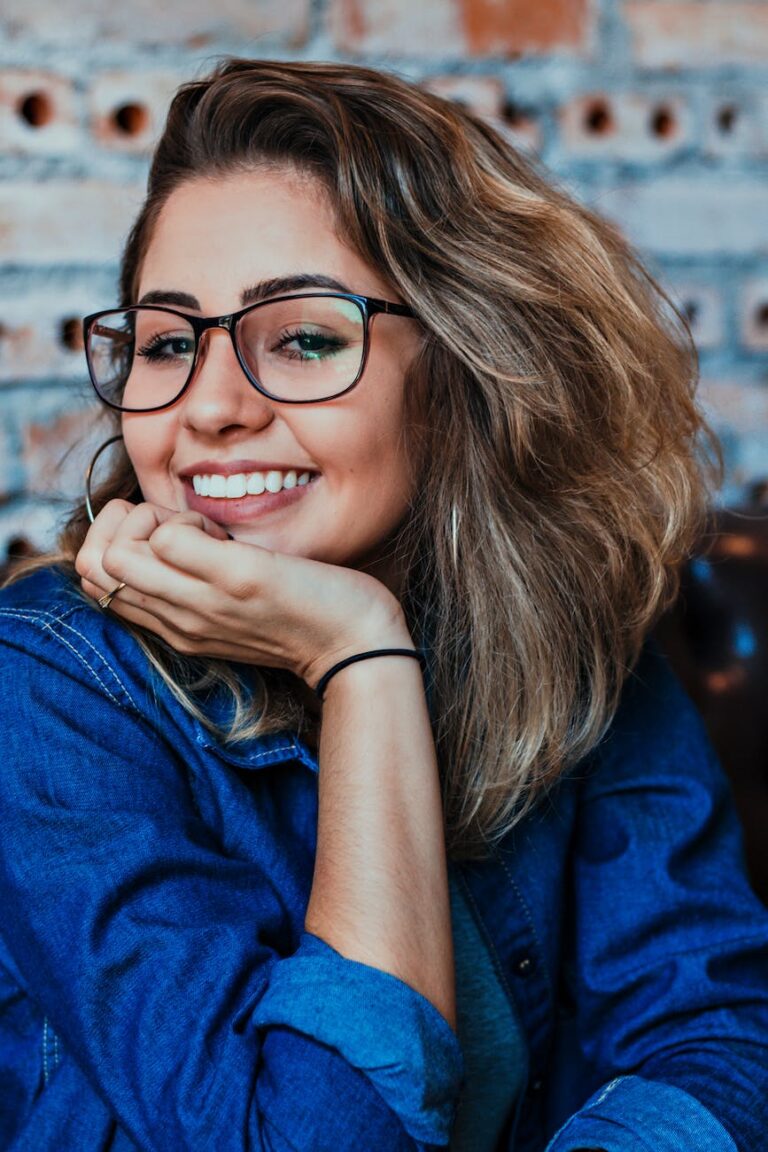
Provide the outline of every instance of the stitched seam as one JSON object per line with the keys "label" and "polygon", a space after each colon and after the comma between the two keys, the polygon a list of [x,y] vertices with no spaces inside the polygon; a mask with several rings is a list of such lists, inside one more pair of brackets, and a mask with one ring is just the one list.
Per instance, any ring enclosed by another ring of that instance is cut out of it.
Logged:
{"label": "stitched seam", "polygon": [[[96,670],[75,646],[53,627],[52,620],[56,623],[64,623],[62,618],[43,613],[28,613],[15,609],[10,611],[1,611],[0,615],[9,615],[36,625],[44,631],[48,632],[68,649],[71,653],[92,676],[98,683],[109,699],[119,707],[125,707],[124,703],[115,696]],[[125,693],[130,704],[138,711],[137,706],[117,676],[113,677]],[[66,625],[82,639],[86,639],[70,625]],[[113,669],[102,659],[103,664],[114,675]],[[93,651],[98,651],[90,645]]]}
{"label": "stitched seam", "polygon": [[554,1004],[554,996],[549,974],[544,963],[545,954],[540,941],[529,909],[511,872],[501,854],[497,854],[497,858],[507,876],[508,880],[516,895],[524,914],[527,923],[537,946],[545,979],[550,1006]]}
{"label": "stitched seam", "polygon": [[[128,689],[114,670],[91,641],[78,629],[71,624],[67,623],[67,618],[75,614],[83,606],[77,605],[57,615],[52,613],[39,610],[33,613],[25,612],[21,609],[6,609],[0,610],[0,615],[6,615],[19,618],[32,623],[38,623],[45,629],[51,631],[54,636],[60,635],[52,628],[53,624],[59,624],[73,632],[85,643],[111,674],[130,702],[139,710]],[[86,661],[86,667],[91,667]]]}
{"label": "stitched seam", "polygon": [[261,752],[257,753],[248,759],[255,761],[284,752],[295,751],[295,743],[291,741],[291,743]]}
{"label": "stitched seam", "polygon": [[127,687],[120,678],[112,665],[107,662],[99,651],[91,641],[81,632],[71,624],[68,624],[61,620],[62,626],[75,633],[88,647],[102,663],[112,676],[124,693],[126,697],[138,711],[138,708]]}
{"label": "stitched seam", "polygon": [[0,607],[0,615],[12,618],[17,617],[28,620],[37,621],[38,617],[52,621],[53,623],[65,621],[70,616],[82,608],[82,605],[75,605],[57,614],[43,609],[29,610],[26,611],[22,608],[4,607]]}
{"label": "stitched seam", "polygon": [[44,1017],[43,1026],[43,1059],[44,1085],[47,1086],[49,1078],[48,1059],[47,1046],[48,1022],[47,1017]]}

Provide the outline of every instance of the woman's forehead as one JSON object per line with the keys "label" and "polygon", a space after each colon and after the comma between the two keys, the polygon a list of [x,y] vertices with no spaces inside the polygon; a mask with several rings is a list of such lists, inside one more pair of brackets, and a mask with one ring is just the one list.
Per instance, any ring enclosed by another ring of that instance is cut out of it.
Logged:
{"label": "woman's forehead", "polygon": [[158,215],[142,264],[138,287],[140,296],[149,291],[188,291],[198,296],[208,290],[242,293],[261,280],[308,275],[325,276],[350,286],[350,290],[380,296],[390,291],[387,281],[342,238],[335,211],[324,185],[315,177],[289,169],[269,168],[186,181],[171,193]]}

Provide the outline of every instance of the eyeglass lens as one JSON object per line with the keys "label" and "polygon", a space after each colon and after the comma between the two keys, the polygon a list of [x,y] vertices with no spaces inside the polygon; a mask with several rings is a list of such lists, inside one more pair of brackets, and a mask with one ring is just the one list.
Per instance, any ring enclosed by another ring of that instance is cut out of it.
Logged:
{"label": "eyeglass lens", "polygon": [[[357,302],[341,298],[316,296],[291,298],[262,304],[240,318],[236,332],[237,348],[250,376],[275,398],[295,401],[327,399],[347,389],[359,375],[364,351],[364,316]],[[149,307],[138,306],[101,315],[91,326],[88,338],[88,355],[91,374],[97,390],[105,401],[130,411],[150,410],[172,403],[185,387],[192,371],[196,344],[194,328],[182,316]]]}

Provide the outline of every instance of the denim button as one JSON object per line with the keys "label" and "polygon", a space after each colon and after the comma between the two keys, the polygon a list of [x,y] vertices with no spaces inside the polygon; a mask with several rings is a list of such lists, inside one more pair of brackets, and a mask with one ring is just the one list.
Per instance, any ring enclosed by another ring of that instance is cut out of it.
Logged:
{"label": "denim button", "polygon": [[523,977],[527,977],[532,971],[534,966],[532,958],[529,956],[523,956],[516,964],[515,969],[518,976]]}

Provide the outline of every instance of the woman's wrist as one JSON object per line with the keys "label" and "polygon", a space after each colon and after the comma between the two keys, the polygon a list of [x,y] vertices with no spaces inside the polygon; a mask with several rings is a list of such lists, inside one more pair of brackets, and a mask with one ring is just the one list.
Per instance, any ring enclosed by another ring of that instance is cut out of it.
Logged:
{"label": "woman's wrist", "polygon": [[316,694],[322,702],[327,686],[334,677],[349,667],[367,660],[395,657],[411,659],[415,659],[419,664],[423,672],[425,668],[425,659],[421,651],[414,648],[388,648],[369,650],[344,658],[330,667],[320,679],[315,688]]}
{"label": "woman's wrist", "polygon": [[302,667],[299,676],[315,691],[322,679],[331,669],[344,662],[367,652],[398,649],[417,651],[400,604],[393,596],[379,603],[373,605],[366,619],[358,618],[353,634],[343,637],[334,637],[335,643],[327,645]]}

